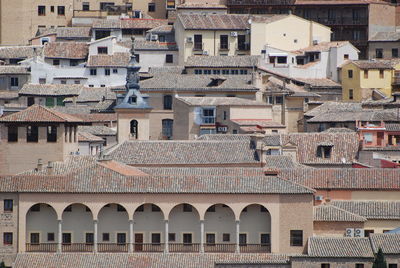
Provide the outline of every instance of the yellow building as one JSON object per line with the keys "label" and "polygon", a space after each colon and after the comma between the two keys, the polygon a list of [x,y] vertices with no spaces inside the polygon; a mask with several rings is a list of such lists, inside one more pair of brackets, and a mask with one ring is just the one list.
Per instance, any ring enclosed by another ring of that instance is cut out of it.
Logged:
{"label": "yellow building", "polygon": [[359,102],[371,98],[376,99],[380,99],[391,96],[393,90],[393,86],[396,82],[393,76],[397,73],[396,70],[400,70],[400,64],[396,61],[383,60],[377,61],[378,60],[368,61],[362,60],[360,61],[350,61],[341,66],[341,70],[342,94],[344,101],[355,101]]}

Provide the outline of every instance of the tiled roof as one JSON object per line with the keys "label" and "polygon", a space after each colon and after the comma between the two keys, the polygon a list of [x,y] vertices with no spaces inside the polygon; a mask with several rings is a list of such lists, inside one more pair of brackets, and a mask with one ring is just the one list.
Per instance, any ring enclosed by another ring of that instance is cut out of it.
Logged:
{"label": "tiled roof", "polygon": [[[358,111],[337,111],[323,112],[306,121],[311,123],[328,122],[353,122],[358,120],[361,121],[379,121],[398,122],[400,121],[397,116],[397,108],[393,108],[389,109],[365,109]],[[306,116],[310,116],[308,115],[313,113],[314,108],[310,113],[306,112]]]}
{"label": "tiled roof", "polygon": [[14,91],[4,90],[6,91],[0,91],[0,99],[4,99],[2,100],[9,99],[18,99],[19,95],[18,92]]}
{"label": "tiled roof", "polygon": [[348,62],[343,64],[342,66],[346,65],[349,63],[353,63],[361,69],[392,69],[394,64],[399,62],[396,60],[355,60],[353,61],[348,61]]}
{"label": "tiled roof", "polygon": [[263,176],[264,172],[262,168],[258,167],[254,167],[250,168],[246,167],[231,167],[227,168],[221,167],[140,167],[139,169],[148,174],[158,176],[217,176],[248,177]]}
{"label": "tiled roof", "polygon": [[387,131],[400,131],[400,124],[385,124],[385,127]]}
{"label": "tiled roof", "polygon": [[312,257],[323,257],[346,258],[352,257],[373,258],[374,256],[370,243],[369,238],[339,237],[310,237],[308,243],[308,255]]}
{"label": "tiled roof", "polygon": [[370,234],[370,237],[371,243],[373,247],[374,252],[378,252],[379,248],[381,248],[384,254],[394,254],[399,255],[400,253],[400,234]]}
{"label": "tiled roof", "polygon": [[117,134],[116,130],[114,130],[108,127],[104,126],[79,126],[78,129],[79,131],[89,133],[94,135],[103,136],[114,136]]}
{"label": "tiled roof", "polygon": [[318,206],[314,206],[314,221],[333,222],[364,222],[368,220],[366,218],[356,214],[347,211],[331,205],[320,205]]}
{"label": "tiled roof", "polygon": [[91,109],[94,108],[90,105],[84,104],[79,105],[75,105],[71,104],[72,105],[62,106],[56,106],[52,108],[52,109],[68,114],[87,114],[91,113]]}
{"label": "tiled roof", "polygon": [[265,161],[264,168],[268,170],[275,169],[285,169],[304,168],[310,168],[310,167],[302,165],[296,162],[291,156],[285,155],[265,155],[264,158]]}
{"label": "tiled roof", "polygon": [[232,122],[240,126],[258,126],[262,128],[282,128],[286,127],[280,123],[272,121],[271,119],[231,119]]}
{"label": "tiled roof", "polygon": [[57,35],[57,40],[58,38],[65,39],[86,38],[90,38],[91,34],[91,27],[58,27],[56,31]]}
{"label": "tiled roof", "polygon": [[387,2],[378,0],[296,0],[295,3],[297,5],[339,5],[337,4],[344,5],[367,5],[375,3],[380,4],[388,4]]}
{"label": "tiled roof", "polygon": [[46,96],[78,96],[81,92],[84,87],[83,85],[67,84],[32,84],[28,83],[23,86],[19,92],[20,95]]}
{"label": "tiled roof", "polygon": [[234,97],[177,97],[176,99],[181,101],[185,103],[190,106],[224,106],[224,105],[229,106],[267,106],[267,104],[262,102],[242,98]]}
{"label": "tiled roof", "polygon": [[49,253],[41,254],[21,253],[16,256],[15,268],[29,268],[58,267],[63,268],[67,267],[86,268],[90,268],[94,267],[101,268],[115,267],[132,268],[164,268],[168,267],[172,268],[215,268],[216,263],[255,264],[285,264],[289,262],[288,256],[273,254],[260,254],[252,253],[244,254],[222,253],[206,253],[202,254],[196,253],[187,253],[183,254],[175,253],[166,254],[152,253],[137,253],[133,254],[123,253],[105,253],[99,254],[65,253],[61,254]]}
{"label": "tiled roof", "polygon": [[112,55],[95,55],[89,56],[89,61],[88,59],[87,67],[127,67],[130,60],[130,53],[122,52],[117,52]]}
{"label": "tiled roof", "polygon": [[320,97],[319,95],[305,90],[304,87],[296,85],[292,83],[287,83],[277,77],[273,76],[268,77],[268,81],[265,85],[265,89],[267,92],[288,93],[289,93],[289,98],[290,96],[297,97]]}
{"label": "tiled roof", "polygon": [[282,169],[279,173],[279,177],[283,178],[314,189],[331,189],[376,190],[400,190],[400,169],[385,169],[365,168],[361,169],[349,168],[316,168],[314,169]]}
{"label": "tiled roof", "polygon": [[199,136],[197,140],[204,140],[221,141],[225,140],[226,141],[243,141],[250,142],[251,140],[251,136],[247,135],[237,134],[205,134],[200,136]]}
{"label": "tiled roof", "polygon": [[336,48],[341,47],[345,45],[350,45],[352,44],[348,41],[334,41],[332,42],[321,42],[316,45],[312,45],[308,47],[304,48],[294,51],[294,53],[315,52],[320,51],[328,51],[332,48]]}
{"label": "tiled roof", "polygon": [[93,122],[91,123],[98,122],[106,122],[117,121],[117,114],[115,113],[93,113],[89,114],[74,114],[72,115],[81,119],[85,122]]}
{"label": "tiled roof", "polygon": [[262,140],[264,145],[267,146],[280,146],[281,144],[281,135],[277,134],[267,134]]}
{"label": "tiled roof", "polygon": [[105,141],[101,138],[92,134],[87,132],[79,131],[78,134],[78,141],[81,142],[103,142]]}
{"label": "tiled roof", "polygon": [[381,41],[385,42],[392,41],[399,41],[400,39],[400,32],[377,32],[377,33],[369,38],[369,41]]}
{"label": "tiled roof", "polygon": [[28,68],[27,67],[11,65],[3,65],[5,66],[0,65],[0,75],[15,74],[29,74]]}
{"label": "tiled roof", "polygon": [[204,15],[200,14],[178,14],[178,19],[182,24],[184,29],[189,30],[244,30],[249,29],[250,26],[248,22],[248,15],[214,14],[208,14]]}
{"label": "tiled roof", "polygon": [[158,50],[174,51],[178,51],[178,46],[174,43],[158,42],[143,40],[135,40],[134,45],[134,49],[138,51],[145,50],[155,50],[160,51]]}
{"label": "tiled roof", "polygon": [[393,219],[400,220],[400,201],[332,201],[332,205],[341,208],[345,210],[362,216],[368,219]]}
{"label": "tiled roof", "polygon": [[93,20],[93,28],[102,29],[152,29],[163,25],[167,25],[168,24],[168,20],[156,19],[139,19],[133,18],[135,19],[97,19]]}
{"label": "tiled roof", "polygon": [[43,48],[43,46],[13,46],[7,47],[9,46],[3,46],[5,47],[0,47],[0,59],[5,59],[14,58],[23,59],[30,58],[36,55],[41,55]]}
{"label": "tiled roof", "polygon": [[172,33],[174,30],[173,25],[160,25],[162,26],[155,27],[147,31],[147,32],[152,33]]}
{"label": "tiled roof", "polygon": [[227,9],[227,6],[222,4],[214,3],[207,3],[209,2],[201,3],[195,3],[187,2],[189,3],[184,3],[177,5],[176,9]]}
{"label": "tiled roof", "polygon": [[362,111],[362,104],[358,102],[357,103],[349,102],[338,102],[328,101],[330,102],[325,102],[317,107],[305,113],[306,116],[316,116],[322,114],[326,114],[342,112],[352,112],[350,113]]}
{"label": "tiled roof", "polygon": [[258,65],[259,56],[189,56],[185,64],[185,67],[224,67],[229,68],[227,67],[236,68],[252,68]]}
{"label": "tiled roof", "polygon": [[113,159],[131,165],[155,165],[159,164],[170,165],[183,165],[216,164],[254,164],[259,163],[254,150],[250,148],[250,143],[245,141],[213,141],[196,140],[192,141],[127,141],[117,146],[109,155]]}
{"label": "tiled roof", "polygon": [[218,86],[213,86],[212,81],[216,77],[211,75],[198,75],[180,74],[164,72],[159,72],[154,74],[154,77],[140,82],[142,92],[152,91],[221,91],[232,91],[256,92],[257,88],[250,84],[251,76],[247,75],[240,75],[234,76],[230,75],[224,76],[225,80]]}
{"label": "tiled roof", "polygon": [[347,128],[343,128],[337,127],[339,128],[333,127],[328,129],[322,132],[327,133],[353,133],[354,131],[354,130]]}
{"label": "tiled roof", "polygon": [[0,122],[53,122],[57,123],[72,122],[82,122],[82,120],[71,115],[66,114],[46,108],[42,106],[37,105],[33,105],[22,111],[5,116],[0,117]]}
{"label": "tiled roof", "polygon": [[[91,102],[99,102],[103,100],[115,100],[116,98],[116,94],[108,87],[98,87],[94,88],[88,87],[83,87],[79,95],[76,99],[77,104],[78,103]],[[65,99],[65,102],[72,102],[72,99]]]}
{"label": "tiled roof", "polygon": [[330,79],[324,78],[294,78],[294,80],[296,80],[308,85],[313,88],[319,88],[317,87],[324,88],[328,88],[326,87],[335,88],[341,88],[341,84],[338,83]]}
{"label": "tiled roof", "polygon": [[49,58],[75,59],[85,59],[88,55],[88,44],[87,44],[83,42],[48,42],[44,47],[44,57]]}

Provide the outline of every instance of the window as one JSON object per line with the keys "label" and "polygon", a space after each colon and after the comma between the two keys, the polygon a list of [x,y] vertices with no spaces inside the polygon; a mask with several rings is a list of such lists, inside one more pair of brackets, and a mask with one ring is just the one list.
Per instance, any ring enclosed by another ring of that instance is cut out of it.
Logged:
{"label": "window", "polygon": [[207,245],[215,245],[215,234],[211,233],[207,233],[206,236],[206,241]]}
{"label": "window", "polygon": [[117,233],[117,244],[126,244],[126,234],[124,233]]}
{"label": "window", "polygon": [[105,242],[110,241],[110,234],[108,233],[102,233],[102,241]]}
{"label": "window", "polygon": [[113,69],[113,74],[118,74],[118,69]]}
{"label": "window", "polygon": [[397,264],[388,264],[388,268],[397,268],[398,267]]}
{"label": "window", "polygon": [[229,49],[228,35],[220,35],[220,48],[221,50],[225,50]]}
{"label": "window", "polygon": [[5,232],[3,235],[3,244],[6,245],[12,245],[13,243],[13,233],[9,232]]}
{"label": "window", "polygon": [[168,140],[172,139],[173,135],[173,120],[171,119],[163,119],[162,122],[162,134],[163,138],[168,139]]}
{"label": "window", "polygon": [[326,263],[322,263],[321,266],[321,268],[330,268],[330,264]]}
{"label": "window", "polygon": [[222,238],[223,242],[230,242],[230,234],[228,233],[223,233],[223,234]]}
{"label": "window", "polygon": [[58,59],[54,59],[53,62],[54,67],[55,66],[59,66],[60,64],[60,60]]}
{"label": "window", "polygon": [[30,208],[30,211],[35,212],[39,212],[40,210],[40,204],[37,204],[33,206]]}
{"label": "window", "polygon": [[17,142],[18,140],[18,127],[16,126],[8,126],[8,142]]}
{"label": "window", "polygon": [[38,6],[38,16],[45,16],[46,14],[46,7],[44,6]]}
{"label": "window", "polygon": [[192,244],[192,234],[190,233],[183,233],[183,243],[186,244]]}
{"label": "window", "polygon": [[239,245],[243,246],[247,245],[247,234],[243,233],[242,233],[240,234],[239,235]]}
{"label": "window", "polygon": [[155,12],[156,11],[156,7],[155,3],[148,3],[148,12]]}
{"label": "window", "polygon": [[30,236],[30,243],[33,244],[39,244],[40,242],[40,234],[38,233],[31,233]]}
{"label": "window", "polygon": [[94,244],[94,234],[92,233],[86,233],[85,236],[85,243],[88,244]]}
{"label": "window", "polygon": [[364,70],[364,79],[368,79],[368,70]]}
{"label": "window", "polygon": [[384,70],[379,70],[379,75],[380,79],[383,79],[384,77]]}
{"label": "window", "polygon": [[99,86],[101,87],[105,87],[105,85],[103,84],[101,85]]}
{"label": "window", "polygon": [[203,108],[202,118],[203,124],[214,124],[215,122],[215,110],[212,108]]}
{"label": "window", "polygon": [[349,89],[349,100],[353,100],[354,96],[353,93],[353,89]]}
{"label": "window", "polygon": [[194,50],[201,50],[203,49],[202,36],[202,35],[195,34],[194,37]]}
{"label": "window", "polygon": [[125,212],[126,210],[123,206],[119,205],[117,205],[117,211],[120,212]]}
{"label": "window", "polygon": [[97,50],[98,54],[108,54],[108,48],[106,47],[98,47]]}
{"label": "window", "polygon": [[108,6],[114,6],[114,2],[100,2],[100,10],[102,11],[106,11]]}
{"label": "window", "polygon": [[54,105],[54,98],[52,97],[47,97],[45,101],[45,106],[49,107],[53,107]]}
{"label": "window", "polygon": [[214,75],[218,75],[222,72],[219,70],[213,70],[213,73]]}
{"label": "window", "polygon": [[356,263],[355,268],[364,268],[364,264],[357,264]]}
{"label": "window", "polygon": [[90,75],[92,76],[96,76],[97,74],[97,69],[90,69]]}
{"label": "window", "polygon": [[95,40],[101,39],[107,37],[111,35],[111,31],[109,30],[96,30],[95,33]]}
{"label": "window", "polygon": [[77,61],[79,60],[71,59],[70,62],[70,66],[77,66],[79,62]]}
{"label": "window", "polygon": [[229,72],[233,75],[238,75],[239,74],[239,70],[232,70]]}
{"label": "window", "polygon": [[54,6],[51,6],[50,9],[51,12],[54,13]]}
{"label": "window", "polygon": [[67,84],[67,81],[65,80],[61,80],[61,84]]}
{"label": "window", "polygon": [[27,126],[27,142],[38,142],[38,127],[36,126]]}
{"label": "window", "polygon": [[283,102],[283,97],[281,96],[276,96],[275,99],[275,103],[278,104],[282,104]]}
{"label": "window", "polygon": [[160,244],[161,242],[161,234],[159,233],[152,233],[151,236],[151,243],[154,244]]}
{"label": "window", "polygon": [[72,238],[71,233],[62,233],[62,244],[71,244],[72,240]]}
{"label": "window", "polygon": [[227,112],[225,111],[223,111],[223,120],[227,120]]}
{"label": "window", "polygon": [[374,230],[364,230],[364,233],[365,237],[369,237],[371,233],[372,235],[374,232]]}
{"label": "window", "polygon": [[216,210],[216,208],[214,204],[213,206],[209,207],[206,212],[215,212]]}
{"label": "window", "polygon": [[105,76],[110,76],[111,72],[110,69],[105,69]]}
{"label": "window", "polygon": [[240,74],[243,75],[247,75],[248,74],[248,70],[240,70]]}
{"label": "window", "polygon": [[329,158],[331,157],[332,147],[333,146],[329,146],[319,145],[317,148],[316,156],[320,158]]}
{"label": "window", "polygon": [[348,70],[348,78],[353,78],[353,70]]}
{"label": "window", "polygon": [[172,96],[170,95],[164,95],[163,98],[163,104],[164,110],[171,110],[172,108]]}
{"label": "window", "polygon": [[183,212],[192,212],[192,206],[189,204],[183,204]]}
{"label": "window", "polygon": [[13,210],[13,200],[11,199],[5,199],[4,202],[4,212],[12,212]]}
{"label": "window", "polygon": [[138,121],[134,120],[133,119],[130,123],[130,132],[131,138],[138,139]]}
{"label": "window", "polygon": [[90,9],[90,3],[88,2],[83,2],[82,5],[82,10],[85,11],[89,11]]}
{"label": "window", "polygon": [[166,63],[173,63],[173,55],[171,54],[167,54],[166,57]]}
{"label": "window", "polygon": [[65,16],[65,6],[58,6],[57,9],[57,15],[60,16]]}
{"label": "window", "polygon": [[18,87],[19,85],[19,81],[18,77],[11,77],[10,79],[10,83],[11,87]]}
{"label": "window", "polygon": [[349,54],[344,54],[344,60],[348,60],[349,58]]}
{"label": "window", "polygon": [[47,142],[57,142],[57,127],[55,126],[48,126],[47,129]]}
{"label": "window", "polygon": [[375,54],[376,58],[383,58],[383,49],[382,48],[378,48],[375,50],[376,56]]}
{"label": "window", "polygon": [[54,242],[55,240],[55,234],[53,233],[47,233],[47,241],[50,242]]}
{"label": "window", "polygon": [[92,84],[87,85],[90,87],[94,87],[94,85]]}
{"label": "window", "polygon": [[[74,80],[74,84],[80,84],[80,80]],[[57,102],[58,100],[60,98],[57,98]],[[57,104],[58,106],[58,101]]]}
{"label": "window", "polygon": [[194,72],[196,75],[202,74],[202,70],[200,69],[195,69]]}
{"label": "window", "polygon": [[57,97],[56,102],[57,106],[65,106],[64,99],[64,97]]}
{"label": "window", "polygon": [[287,62],[287,57],[285,56],[278,56],[277,59],[277,63],[280,64],[286,64]]}
{"label": "window", "polygon": [[270,245],[270,234],[264,233],[265,234],[261,234],[260,237],[260,241],[261,245]]}
{"label": "window", "polygon": [[39,84],[46,84],[46,78],[39,78]]}
{"label": "window", "polygon": [[176,234],[174,233],[169,233],[168,236],[168,241],[171,242],[176,241]]}
{"label": "window", "polygon": [[290,245],[293,246],[303,246],[303,231],[301,230],[291,230],[290,233]]}
{"label": "window", "polygon": [[151,207],[152,212],[159,212],[162,210],[156,205],[152,204]]}
{"label": "window", "polygon": [[398,49],[397,48],[393,48],[392,51],[392,58],[398,58],[399,56]]}

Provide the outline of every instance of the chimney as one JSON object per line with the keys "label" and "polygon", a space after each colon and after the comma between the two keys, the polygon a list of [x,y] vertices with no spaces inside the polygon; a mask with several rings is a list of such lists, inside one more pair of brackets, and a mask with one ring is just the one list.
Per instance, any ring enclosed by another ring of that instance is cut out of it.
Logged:
{"label": "chimney", "polygon": [[43,163],[41,158],[39,158],[37,164],[37,168],[36,169],[37,171],[41,171],[43,167]]}
{"label": "chimney", "polygon": [[51,161],[48,162],[47,171],[47,175],[53,175],[53,162]]}

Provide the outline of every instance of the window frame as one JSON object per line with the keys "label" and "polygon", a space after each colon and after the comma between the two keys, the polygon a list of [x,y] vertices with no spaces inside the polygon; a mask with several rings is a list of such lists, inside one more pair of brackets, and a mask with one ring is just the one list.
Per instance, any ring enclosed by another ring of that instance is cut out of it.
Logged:
{"label": "window frame", "polygon": [[304,243],[304,237],[303,230],[290,230],[290,246],[293,247],[302,247]]}
{"label": "window frame", "polygon": [[[13,199],[4,199],[3,202],[3,212],[8,213],[13,212],[13,205],[14,207]],[[11,202],[11,207],[10,205]]]}
{"label": "window frame", "polygon": [[39,140],[39,127],[34,125],[28,125],[26,128],[26,141],[30,143],[37,143]]}
{"label": "window frame", "polygon": [[[18,142],[18,126],[10,125],[7,128],[7,134],[8,136],[7,135],[8,142]],[[15,131],[10,131],[13,130]]]}
{"label": "window frame", "polygon": [[57,6],[57,16],[65,16],[65,6]]}
{"label": "window frame", "polygon": [[104,70],[105,76],[110,76],[111,74],[111,70],[109,68],[105,68]]}
{"label": "window frame", "polygon": [[4,232],[3,235],[3,244],[7,246],[13,245],[13,232]]}
{"label": "window frame", "polygon": [[51,143],[57,142],[57,126],[53,125],[49,125],[49,127],[48,125],[46,129],[47,135],[47,142],[53,142]]}
{"label": "window frame", "polygon": [[156,12],[156,4],[154,3],[148,3],[148,12]]}
{"label": "window frame", "polygon": [[173,54],[166,54],[166,61],[164,62],[169,63],[173,63]]}
{"label": "window frame", "polygon": [[38,16],[46,16],[46,6],[42,5],[38,5],[38,11],[37,9],[38,13]]}
{"label": "window frame", "polygon": [[90,68],[90,75],[92,76],[96,76],[97,74],[97,69],[95,68]]}

